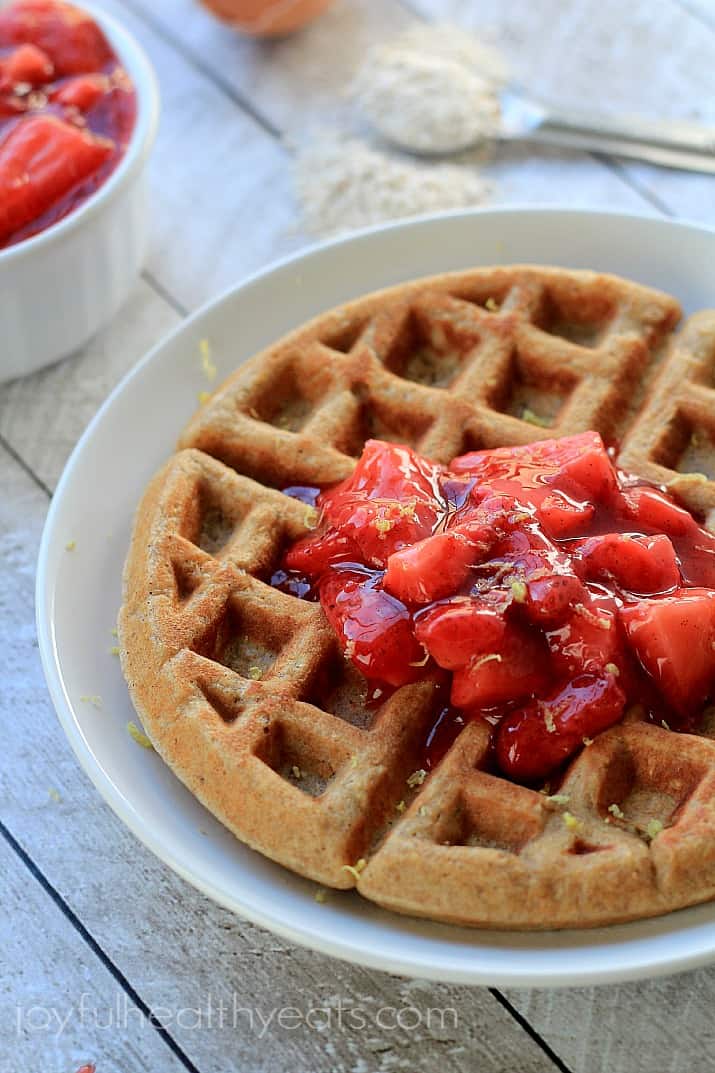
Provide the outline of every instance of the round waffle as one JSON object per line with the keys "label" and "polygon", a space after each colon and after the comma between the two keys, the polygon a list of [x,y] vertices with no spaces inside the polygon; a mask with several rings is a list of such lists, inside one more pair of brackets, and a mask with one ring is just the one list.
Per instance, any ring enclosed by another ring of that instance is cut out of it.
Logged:
{"label": "round waffle", "polygon": [[324,486],[348,476],[368,437],[405,443],[443,464],[463,452],[591,430],[620,445],[619,463],[667,487],[715,526],[715,312],[700,313],[675,332],[681,309],[671,297],[609,275],[535,267],[506,267],[444,275],[388,289],[323,314],[244,364],[197,413],[180,438],[179,449],[149,485],[138,511],[125,572],[120,627],[122,663],[133,701],[156,749],[196,796],[244,842],[284,865],[327,886],[349,888],[393,910],[471,925],[510,928],[591,926],[653,915],[715,897],[715,744],[706,734],[680,734],[632,719],[602,734],[570,764],[556,800],[488,772],[486,726],[469,723],[431,775],[420,770],[421,748],[435,711],[437,684],[430,679],[398,689],[377,710],[367,704],[366,684],[344,659],[319,604],[302,601],[268,584],[286,547],[309,530],[312,512],[278,489],[298,485]]}

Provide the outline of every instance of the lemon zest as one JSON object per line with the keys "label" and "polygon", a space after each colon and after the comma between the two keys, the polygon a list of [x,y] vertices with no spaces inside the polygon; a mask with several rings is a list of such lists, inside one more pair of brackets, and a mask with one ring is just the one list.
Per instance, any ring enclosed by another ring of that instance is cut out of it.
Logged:
{"label": "lemon zest", "polygon": [[645,834],[649,840],[653,840],[664,828],[663,822],[655,818],[648,821],[648,822],[645,828]]}
{"label": "lemon zest", "polygon": [[502,662],[502,656],[497,653],[490,653],[474,658],[470,662],[471,669],[475,669],[488,662],[493,661]]}
{"label": "lemon zest", "polygon": [[213,381],[217,373],[217,368],[211,357],[211,350],[209,340],[204,338],[199,341],[199,349],[201,360],[202,370],[209,381]]}
{"label": "lemon zest", "polygon": [[417,769],[416,771],[412,772],[406,780],[406,784],[411,788],[415,788],[422,785],[427,777],[427,773],[425,769]]}
{"label": "lemon zest", "polygon": [[524,603],[526,599],[528,590],[526,585],[523,581],[515,580],[511,584],[511,590],[513,598],[517,603]]}
{"label": "lemon zest", "polygon": [[357,881],[360,877],[360,873],[365,869],[367,863],[365,858],[359,858],[353,866],[348,864],[341,866],[341,870],[344,870],[350,873]]}
{"label": "lemon zest", "polygon": [[557,805],[564,805],[569,803],[570,799],[570,794],[557,793],[555,794],[547,795],[545,800]]}
{"label": "lemon zest", "polygon": [[129,734],[136,743],[146,749],[153,749],[152,743],[148,736],[139,728],[135,722],[131,721],[127,723],[127,729]]}
{"label": "lemon zest", "polygon": [[523,420],[538,427],[546,428],[551,427],[551,421],[548,419],[537,414],[528,407],[524,407],[521,416]]}
{"label": "lemon zest", "polygon": [[319,514],[315,507],[307,505],[304,512],[303,522],[305,527],[310,530],[316,529],[319,521]]}

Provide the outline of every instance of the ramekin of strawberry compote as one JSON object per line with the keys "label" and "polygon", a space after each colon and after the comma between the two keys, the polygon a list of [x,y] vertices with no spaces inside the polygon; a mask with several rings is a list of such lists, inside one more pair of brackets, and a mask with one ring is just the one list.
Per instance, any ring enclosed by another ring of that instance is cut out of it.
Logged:
{"label": "ramekin of strawberry compote", "polygon": [[145,240],[145,164],[154,138],[158,112],[158,93],[153,72],[140,47],[118,23],[104,15],[61,0],[15,0],[0,9],[0,318],[3,328],[0,380],[27,373],[76,349],[112,316],[128,293],[143,259]]}
{"label": "ramekin of strawberry compote", "polygon": [[440,467],[403,446],[369,440],[352,476],[338,486],[324,490],[286,489],[316,504],[316,530],[288,549],[273,584],[304,598],[319,599],[346,656],[363,675],[373,698],[425,677],[435,682],[435,718],[424,744],[424,768],[434,766],[468,720],[485,720],[492,728],[494,770],[516,781],[536,786],[559,776],[565,765],[600,733],[626,718],[651,720],[677,731],[696,730],[705,705],[715,698],[715,537],[662,490],[618,469],[597,433],[586,432],[561,439],[470,453]]}

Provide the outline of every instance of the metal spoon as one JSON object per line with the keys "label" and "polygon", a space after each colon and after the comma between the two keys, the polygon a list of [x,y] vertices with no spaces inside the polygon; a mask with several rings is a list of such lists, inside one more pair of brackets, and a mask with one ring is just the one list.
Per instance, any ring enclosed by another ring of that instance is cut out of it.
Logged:
{"label": "metal spoon", "polygon": [[556,109],[536,101],[515,87],[507,87],[498,94],[502,117],[496,137],[500,141],[511,142],[525,140],[551,145],[602,152],[636,159],[668,167],[715,174],[715,127],[692,121],[665,119],[656,121],[637,116],[588,114]]}

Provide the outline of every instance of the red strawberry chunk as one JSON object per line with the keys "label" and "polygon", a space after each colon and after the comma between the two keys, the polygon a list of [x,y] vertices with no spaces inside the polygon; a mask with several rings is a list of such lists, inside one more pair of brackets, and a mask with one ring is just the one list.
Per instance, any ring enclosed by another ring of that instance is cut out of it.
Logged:
{"label": "red strawberry chunk", "polygon": [[591,581],[613,581],[622,589],[637,595],[650,595],[669,592],[681,585],[681,577],[673,546],[669,538],[662,533],[647,537],[613,533],[592,537],[579,542],[571,548],[575,569],[581,578]]}
{"label": "red strawberry chunk", "polygon": [[329,529],[318,535],[310,535],[303,538],[290,547],[285,556],[284,563],[285,569],[298,572],[316,580],[334,565],[345,562],[360,562],[360,554],[354,541],[340,530]]}
{"label": "red strawberry chunk", "polygon": [[516,594],[523,588],[523,595],[515,597],[523,603],[527,615],[537,624],[559,622],[571,605],[583,597],[584,591],[582,583],[576,576],[567,556],[546,538],[533,523],[522,523],[524,527],[512,531],[497,544],[495,557],[485,566],[487,576],[498,577],[499,583],[510,588]]}
{"label": "red strawberry chunk", "polygon": [[51,79],[54,71],[52,62],[44,51],[31,44],[22,44],[16,48],[7,56],[0,60],[0,90],[12,89],[20,83],[31,87],[41,85]]}
{"label": "red strawberry chunk", "polygon": [[670,536],[679,560],[682,577],[686,584],[715,589],[715,534],[701,527],[690,514],[657,489],[646,486],[636,486],[623,491],[624,504],[636,527],[644,532],[661,532]]}
{"label": "red strawberry chunk", "polygon": [[98,71],[112,59],[112,53],[104,34],[88,13],[73,5],[59,0],[17,0],[9,6],[0,9],[0,49],[29,42],[41,49],[51,58],[58,76]]}
{"label": "red strawberry chunk", "polygon": [[364,676],[397,687],[417,680],[424,675],[425,652],[414,636],[411,617],[406,607],[380,587],[380,577],[344,570],[334,570],[327,574],[320,583],[320,598],[323,609],[338,637],[343,651]]}
{"label": "red strawberry chunk", "polygon": [[415,629],[416,638],[428,650],[439,666],[452,671],[467,664],[473,657],[488,652],[497,652],[501,649],[506,626],[504,602],[500,604],[465,596],[437,605],[418,618]]}
{"label": "red strawberry chunk", "polygon": [[388,560],[385,581],[385,588],[407,603],[425,604],[459,592],[471,578],[474,565],[482,562],[497,537],[497,520],[506,517],[502,503],[490,499],[485,507],[471,508],[454,516],[459,520],[453,526],[392,554]]}
{"label": "red strawberry chunk", "polygon": [[440,497],[439,478],[442,468],[421,458],[408,448],[369,440],[353,473],[346,481],[318,498],[326,523],[340,530],[348,541],[354,545],[359,559],[373,566],[384,567],[391,553],[415,543],[430,534],[446,508]]}
{"label": "red strawberry chunk", "polygon": [[688,534],[696,523],[690,514],[657,489],[646,485],[637,485],[623,490],[622,497],[625,509],[637,524],[635,528],[665,533],[670,536],[683,536]]}
{"label": "red strawberry chunk", "polygon": [[431,533],[438,514],[438,506],[435,502],[426,503],[404,502],[394,499],[368,499],[361,494],[342,494],[335,500],[321,498],[320,502],[327,522],[338,530],[356,547],[360,560],[380,568],[385,566],[389,558],[394,552],[415,544]]}
{"label": "red strawberry chunk", "polygon": [[[574,448],[551,482],[552,486],[568,493],[573,492],[586,493],[586,497],[590,503],[606,503],[618,492],[617,474],[600,436],[596,433],[589,432],[569,438]],[[557,444],[565,442],[556,440]],[[575,441],[579,441],[578,448]]]}
{"label": "red strawberry chunk", "polygon": [[549,663],[548,652],[540,634],[507,619],[501,642],[493,652],[484,652],[471,658],[467,665],[455,670],[452,683],[451,700],[454,706],[467,709],[476,708],[481,709],[518,701],[540,691],[549,684]]}
{"label": "red strawberry chunk", "polygon": [[483,556],[484,550],[462,534],[454,530],[448,530],[429,537],[412,546],[392,554],[388,560],[384,581],[385,589],[406,603],[425,604],[442,598],[461,590],[470,575],[471,566]]}
{"label": "red strawberry chunk", "polygon": [[537,516],[547,535],[554,539],[564,539],[582,534],[587,531],[596,509],[594,504],[585,501],[572,499],[561,491],[553,490],[544,497],[537,509]]}
{"label": "red strawberry chunk", "polygon": [[645,670],[652,676],[669,705],[682,717],[694,714],[715,691],[715,592],[707,589],[680,589],[672,595],[660,599],[644,600],[620,610],[620,616],[629,642]]}
{"label": "red strawberry chunk", "polygon": [[110,156],[114,147],[111,141],[90,134],[49,115],[36,115],[22,118],[0,143],[0,244],[8,240],[11,235],[41,215],[76,186],[95,172]]}
{"label": "red strawberry chunk", "polygon": [[613,665],[620,672],[624,671],[623,640],[618,617],[618,607],[614,599],[605,595],[593,595],[587,592],[582,600],[575,604],[563,624],[546,632],[546,638],[551,654],[552,663],[556,674],[563,678],[585,673],[602,673],[606,665]]}
{"label": "red strawberry chunk", "polygon": [[442,473],[442,467],[419,456],[407,446],[385,443],[378,440],[368,440],[365,444],[362,455],[350,477],[330,492],[330,501],[337,502],[340,494],[361,493],[365,498],[395,500],[405,504],[413,500],[432,504],[441,498],[439,479]]}
{"label": "red strawberry chunk", "polygon": [[73,107],[84,113],[90,111],[105,94],[109,92],[110,86],[110,79],[104,74],[88,74],[66,79],[50,93],[50,100],[65,107]]}
{"label": "red strawberry chunk", "polygon": [[539,700],[532,700],[527,706],[505,717],[499,725],[496,741],[497,760],[502,772],[517,780],[529,782],[548,776],[581,747],[585,738],[592,738],[621,720],[626,699],[613,674],[598,675],[582,675]]}
{"label": "red strawberry chunk", "polygon": [[453,460],[449,468],[455,473],[475,475],[480,482],[489,484],[493,490],[500,491],[537,506],[555,489],[565,492],[576,501],[603,502],[617,491],[617,479],[615,471],[600,436],[594,432],[586,432],[574,436],[540,441],[525,445],[469,453]]}

